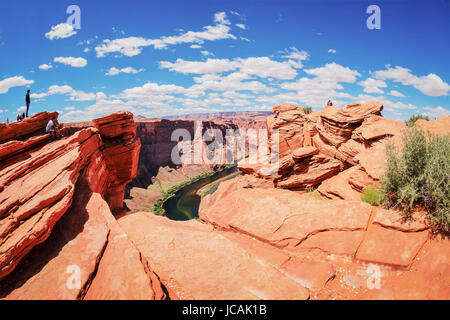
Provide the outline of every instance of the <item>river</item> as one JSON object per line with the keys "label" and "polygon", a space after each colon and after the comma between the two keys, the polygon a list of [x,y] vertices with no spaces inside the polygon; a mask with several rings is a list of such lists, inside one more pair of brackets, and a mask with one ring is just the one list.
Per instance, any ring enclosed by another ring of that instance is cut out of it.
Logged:
{"label": "river", "polygon": [[237,171],[237,167],[231,167],[219,171],[212,175],[189,184],[177,191],[174,196],[165,201],[162,206],[165,212],[164,215],[170,219],[175,220],[190,220],[198,217],[198,211],[201,199],[201,197],[198,193],[198,191],[207,185],[223,179],[229,176],[235,175]]}

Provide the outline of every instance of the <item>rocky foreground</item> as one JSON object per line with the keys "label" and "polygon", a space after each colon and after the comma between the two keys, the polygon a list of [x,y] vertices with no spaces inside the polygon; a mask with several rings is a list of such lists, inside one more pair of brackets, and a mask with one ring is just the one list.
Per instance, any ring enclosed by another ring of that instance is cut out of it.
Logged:
{"label": "rocky foreground", "polygon": [[[94,120],[94,127],[76,129],[68,138],[54,141],[42,130],[52,114],[40,113],[19,123],[0,125],[0,297],[4,299],[450,299],[450,241],[442,236],[432,234],[423,213],[417,210],[411,220],[404,221],[399,212],[369,205],[360,201],[362,188],[378,182],[385,166],[384,147],[387,140],[397,143],[405,124],[381,116],[382,105],[376,102],[328,108],[305,116],[301,107],[280,104],[274,108],[275,115],[267,118],[267,127],[280,129],[280,167],[277,173],[265,176],[260,166],[240,163],[243,176],[222,183],[216,192],[201,200],[200,221],[174,221],[145,212],[122,216],[125,185],[138,175],[138,162],[159,157],[158,148],[152,148],[152,140],[165,145],[160,136],[151,135],[145,140],[145,132],[153,132],[163,122],[141,125],[138,139],[132,113],[122,112]],[[429,122],[418,121],[417,125],[439,134],[449,134],[450,116]],[[322,197],[304,191],[315,186]]]}

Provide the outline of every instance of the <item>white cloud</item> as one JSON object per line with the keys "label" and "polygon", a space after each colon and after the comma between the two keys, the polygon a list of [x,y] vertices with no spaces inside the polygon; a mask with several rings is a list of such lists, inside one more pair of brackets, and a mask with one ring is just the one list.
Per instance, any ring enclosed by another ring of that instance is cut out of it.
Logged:
{"label": "white cloud", "polygon": [[236,24],[237,27],[242,29],[245,30],[246,28],[247,27],[243,24]]}
{"label": "white cloud", "polygon": [[413,75],[409,69],[397,66],[394,68],[387,66],[387,70],[376,71],[373,76],[376,78],[386,80],[391,80],[402,83],[404,85],[411,85],[423,93],[430,96],[437,96],[448,95],[448,91],[450,91],[450,85],[443,81],[440,77],[435,74],[431,73],[426,76],[416,77],[418,76]]}
{"label": "white cloud", "polygon": [[8,92],[10,88],[29,85],[34,83],[34,81],[25,79],[23,76],[14,76],[0,81],[0,94],[6,93]]}
{"label": "white cloud", "polygon": [[[297,72],[293,66],[293,64],[298,67],[299,63],[291,60],[280,62],[272,60],[267,57],[251,57],[247,58],[237,58],[233,60],[225,59],[212,59],[210,58],[205,61],[188,61],[181,59],[177,59],[174,63],[166,61],[161,61],[160,66],[161,68],[185,74],[214,74],[237,70],[238,68],[242,74],[254,75],[263,78],[273,78],[286,80],[295,78]],[[304,57],[298,52],[294,52],[288,56],[294,59],[299,59]]]}
{"label": "white cloud", "polygon": [[52,65],[50,64],[43,64],[38,67],[38,68],[42,70],[47,70],[52,68]]}
{"label": "white cloud", "polygon": [[330,81],[341,82],[352,83],[356,81],[356,77],[361,76],[356,70],[351,70],[350,68],[342,66],[333,62],[334,63],[329,63],[322,67],[311,69],[305,69],[304,71],[308,74],[317,76],[318,78],[325,79]]}
{"label": "white cloud", "polygon": [[68,65],[79,68],[84,67],[87,65],[87,60],[81,57],[76,57],[78,58],[72,57],[55,57],[53,61],[56,63],[60,63]]}
{"label": "white cloud", "polygon": [[280,87],[286,90],[293,90],[297,92],[290,92],[277,95],[275,100],[270,97],[263,97],[257,100],[266,103],[280,101],[284,101],[294,103],[302,103],[316,108],[323,107],[329,99],[333,99],[333,104],[338,106],[341,102],[336,99],[350,99],[353,97],[345,92],[337,91],[345,88],[339,82],[352,83],[356,81],[356,77],[361,76],[358,72],[347,67],[344,67],[333,62],[322,67],[304,70],[307,74],[314,75],[314,79],[305,77],[299,79],[294,82],[286,82],[281,84]]}
{"label": "white cloud", "polygon": [[364,87],[364,92],[369,93],[377,93],[382,94],[385,92],[379,88],[386,88],[387,86],[387,84],[382,80],[376,80],[372,78],[367,78],[367,79],[358,83],[360,86]]}
{"label": "white cloud", "polygon": [[204,56],[208,56],[209,55],[214,56],[214,54],[208,51],[204,50],[200,52],[202,53],[201,54]]}
{"label": "white cloud", "polygon": [[107,73],[104,75],[113,76],[114,76],[120,73],[132,74],[136,74],[141,72],[145,70],[143,69],[141,69],[137,70],[131,67],[128,67],[120,69],[113,67],[111,67]]}
{"label": "white cloud", "polygon": [[105,39],[103,43],[95,48],[98,57],[104,57],[107,53],[119,52],[127,56],[135,56],[141,53],[143,47],[153,46],[156,49],[165,49],[170,45],[174,45],[184,43],[190,43],[201,44],[205,41],[211,41],[229,39],[237,39],[234,35],[230,33],[231,28],[228,26],[229,22],[226,18],[226,14],[223,12],[215,14],[214,19],[217,24],[213,26],[205,26],[203,31],[193,32],[195,31],[188,31],[176,36],[164,36],[158,39],[148,39],[141,37],[135,37],[121,38],[113,40]]}
{"label": "white cloud", "polygon": [[240,67],[241,72],[251,75],[255,75],[262,78],[273,77],[273,78],[286,80],[295,78],[297,74],[296,70],[292,68],[292,64],[288,62],[278,62],[271,59],[267,57],[252,57],[244,59],[238,58],[236,61],[240,64],[239,69]]}
{"label": "white cloud", "polygon": [[423,113],[423,114],[433,118],[438,118],[442,116],[450,116],[450,110],[447,109],[442,107],[443,106],[439,106],[435,108],[434,108],[430,106],[423,107],[425,108],[423,109],[427,111]]}
{"label": "white cloud", "polygon": [[201,47],[203,46],[194,44],[189,47],[191,48],[196,49],[203,48]]}
{"label": "white cloud", "polygon": [[332,54],[336,53],[336,50],[335,49],[328,49],[328,53],[334,53]]}
{"label": "white cloud", "polygon": [[46,38],[51,39],[49,40],[57,39],[61,39],[71,37],[71,36],[76,34],[78,32],[74,31],[73,26],[70,25],[66,23],[62,23],[55,26],[52,26],[50,31],[45,34]]}
{"label": "white cloud", "polygon": [[389,93],[390,95],[398,97],[406,97],[400,92],[395,90],[391,90]]}
{"label": "white cloud", "polygon": [[26,111],[26,106],[22,106],[18,108],[17,111],[19,113],[25,111]]}
{"label": "white cloud", "polygon": [[161,68],[170,70],[185,74],[209,74],[220,73],[234,70],[238,67],[238,63],[231,61],[228,59],[211,59],[209,58],[205,61],[188,61],[181,59],[177,59],[175,63],[173,63],[166,61],[162,61],[159,63]]}
{"label": "white cloud", "polygon": [[90,49],[91,48],[87,47],[82,51],[86,53],[90,51]]}
{"label": "white cloud", "polygon": [[307,60],[309,56],[309,54],[305,51],[300,51],[296,48],[295,47],[291,47],[288,49],[292,51],[287,55],[283,56],[283,58],[287,58],[289,63],[295,68],[301,68],[304,66],[303,65],[302,61]]}
{"label": "white cloud", "polygon": [[226,19],[226,13],[224,12],[219,12],[214,15],[214,21],[219,24],[225,24],[229,25],[230,23],[230,21]]}

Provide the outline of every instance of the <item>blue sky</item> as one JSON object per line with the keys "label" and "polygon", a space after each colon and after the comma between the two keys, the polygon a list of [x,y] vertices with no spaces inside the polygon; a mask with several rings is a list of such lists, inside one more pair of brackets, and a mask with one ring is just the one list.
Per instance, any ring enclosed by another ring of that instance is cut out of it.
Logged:
{"label": "blue sky", "polygon": [[[0,9],[0,121],[13,120],[25,104],[24,96],[28,87],[32,93],[31,114],[43,111],[59,111],[63,121],[83,121],[120,110],[126,110],[149,117],[199,112],[269,110],[276,104],[288,102],[320,109],[330,98],[337,106],[377,99],[385,105],[383,114],[391,118],[405,120],[411,115],[420,113],[435,117],[450,114],[450,61],[449,56],[450,0],[416,1],[340,1],[310,0],[168,1],[69,1],[24,1],[1,1]],[[371,14],[365,12],[369,5],[379,5],[382,29],[369,29],[365,22]],[[80,8],[81,29],[77,29],[67,23],[67,7],[73,3]]]}

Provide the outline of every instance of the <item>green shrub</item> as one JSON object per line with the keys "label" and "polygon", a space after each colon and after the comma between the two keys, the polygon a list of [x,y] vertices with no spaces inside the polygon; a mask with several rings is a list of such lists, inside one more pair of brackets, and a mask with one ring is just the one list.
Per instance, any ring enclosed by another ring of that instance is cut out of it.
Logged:
{"label": "green shrub", "polygon": [[363,189],[361,197],[362,201],[368,203],[372,205],[378,206],[381,203],[383,195],[381,188],[378,185],[374,184]]}
{"label": "green shrub", "polygon": [[306,193],[315,198],[319,200],[324,200],[325,198],[321,196],[319,192],[318,193],[317,188],[311,187],[307,187],[306,189]]}
{"label": "green shrub", "polygon": [[388,145],[386,150],[388,159],[385,174],[381,180],[383,196],[383,203],[386,207],[401,208],[407,216],[415,205],[420,204],[425,207],[433,227],[440,230],[449,231],[450,227],[450,201],[449,197],[450,189],[450,136],[438,136],[426,135],[423,131],[413,128],[407,131],[403,138],[403,151],[399,152],[392,144]]}
{"label": "green shrub", "polygon": [[417,115],[413,115],[408,119],[410,120],[405,121],[406,125],[409,127],[413,127],[416,121],[420,119],[426,120],[429,121],[429,117],[424,115],[419,114]]}
{"label": "green shrub", "polygon": [[312,111],[312,107],[306,106],[307,107],[303,107],[303,112],[306,114],[310,114]]}

